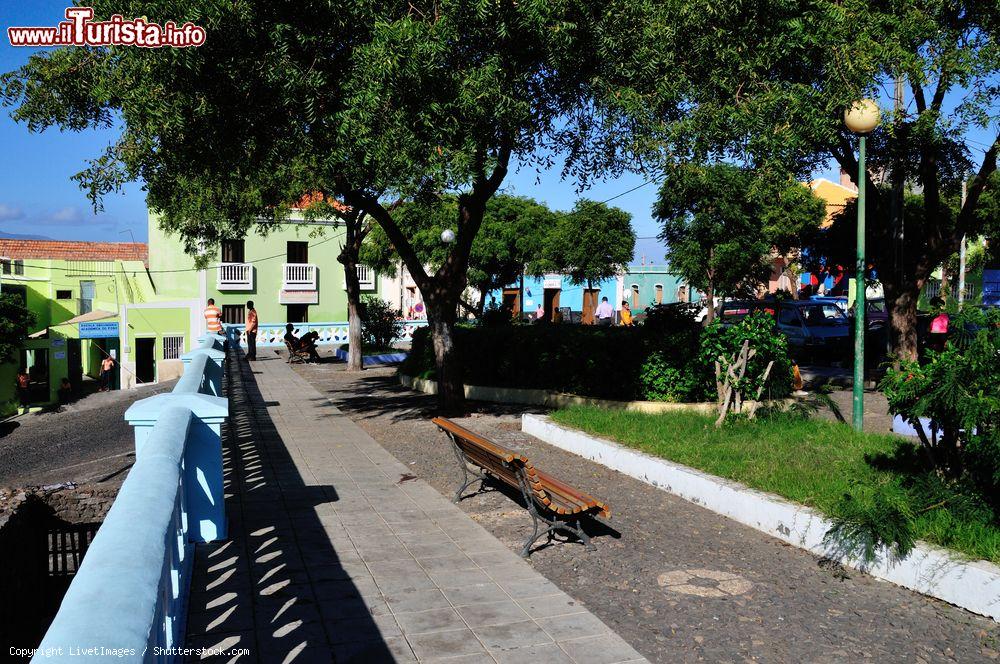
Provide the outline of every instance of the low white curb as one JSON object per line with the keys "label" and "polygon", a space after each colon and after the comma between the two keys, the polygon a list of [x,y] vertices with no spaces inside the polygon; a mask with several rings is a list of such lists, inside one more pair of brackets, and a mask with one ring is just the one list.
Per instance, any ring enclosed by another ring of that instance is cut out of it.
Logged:
{"label": "low white curb", "polygon": [[943,549],[921,542],[904,560],[892,561],[883,550],[874,564],[867,565],[837,547],[824,544],[823,537],[832,524],[816,511],[775,496],[622,446],[613,442],[559,426],[544,416],[523,414],[522,430],[550,444],[597,462],[697,504],[793,545],[835,560],[874,576],[1000,621],[1000,567],[984,561],[966,561]]}

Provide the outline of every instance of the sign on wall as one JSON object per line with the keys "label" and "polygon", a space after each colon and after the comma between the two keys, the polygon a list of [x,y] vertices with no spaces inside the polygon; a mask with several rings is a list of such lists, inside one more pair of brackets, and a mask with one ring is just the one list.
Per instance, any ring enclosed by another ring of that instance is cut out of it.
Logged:
{"label": "sign on wall", "polygon": [[561,289],[561,278],[545,278],[543,281],[543,289]]}
{"label": "sign on wall", "polygon": [[79,323],[79,331],[81,339],[109,338],[117,338],[119,335],[119,324],[116,320],[112,322],[83,322]]}

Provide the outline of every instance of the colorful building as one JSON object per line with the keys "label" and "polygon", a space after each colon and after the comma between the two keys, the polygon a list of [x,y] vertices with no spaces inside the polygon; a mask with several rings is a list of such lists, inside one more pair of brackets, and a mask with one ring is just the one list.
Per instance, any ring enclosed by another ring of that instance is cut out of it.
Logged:
{"label": "colorful building", "polygon": [[0,414],[9,414],[15,410],[14,381],[18,370],[26,370],[31,380],[31,403],[48,403],[56,400],[61,379],[66,377],[77,390],[85,377],[98,378],[103,357],[118,356],[121,349],[117,312],[124,303],[141,302],[154,296],[145,263],[147,257],[145,245],[136,243],[72,242],[0,239],[0,292],[18,294],[35,317],[35,323],[19,357],[0,367]]}
{"label": "colorful building", "polygon": [[507,308],[516,315],[523,310],[525,314],[536,317],[541,306],[543,319],[553,320],[559,311],[564,321],[591,323],[598,304],[605,296],[617,312],[621,310],[623,301],[627,300],[631,309],[638,314],[650,306],[679,302],[698,301],[701,295],[685,283],[681,277],[670,272],[666,266],[630,266],[620,275],[594,283],[590,286],[573,284],[566,275],[552,273],[537,277],[525,276],[523,284],[523,308],[522,303],[522,286],[518,283],[488,294],[487,307],[493,302]]}

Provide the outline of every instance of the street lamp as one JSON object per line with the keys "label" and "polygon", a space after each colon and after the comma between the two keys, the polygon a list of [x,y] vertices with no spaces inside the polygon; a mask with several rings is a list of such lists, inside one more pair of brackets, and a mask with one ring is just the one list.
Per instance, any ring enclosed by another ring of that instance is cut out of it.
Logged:
{"label": "street lamp", "polygon": [[878,126],[880,119],[880,112],[877,104],[871,98],[855,102],[844,111],[844,122],[849,130],[859,135],[859,154],[857,212],[857,247],[855,281],[855,301],[854,305],[855,321],[854,371],[853,386],[853,424],[855,431],[863,431],[864,393],[864,339],[866,330],[865,317],[865,194],[866,176],[865,157],[866,135]]}
{"label": "street lamp", "polygon": [[443,243],[448,244],[455,242],[456,238],[455,232],[451,228],[446,228],[441,234],[441,239]]}

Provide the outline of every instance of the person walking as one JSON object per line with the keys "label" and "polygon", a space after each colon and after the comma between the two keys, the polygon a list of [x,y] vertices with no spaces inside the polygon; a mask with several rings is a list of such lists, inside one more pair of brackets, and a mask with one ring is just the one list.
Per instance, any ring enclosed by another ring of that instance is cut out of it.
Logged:
{"label": "person walking", "polygon": [[624,326],[633,326],[633,319],[631,310],[627,300],[622,300],[621,319],[621,324]]}
{"label": "person walking", "polygon": [[26,410],[30,407],[30,377],[26,370],[21,369],[17,374],[15,383],[16,391],[20,406]]}
{"label": "person walking", "polygon": [[246,305],[247,310],[246,319],[247,361],[256,361],[256,340],[258,328],[258,315],[254,307],[254,301],[248,301]]}
{"label": "person walking", "polygon": [[207,305],[204,311],[207,332],[211,334],[222,334],[222,311],[216,306],[213,298],[207,299]]}
{"label": "person walking", "polygon": [[595,316],[598,326],[611,326],[614,318],[614,310],[607,297],[603,297],[595,312]]}

